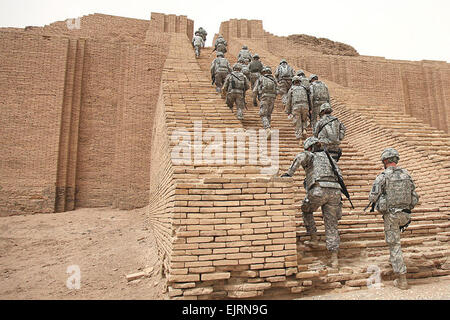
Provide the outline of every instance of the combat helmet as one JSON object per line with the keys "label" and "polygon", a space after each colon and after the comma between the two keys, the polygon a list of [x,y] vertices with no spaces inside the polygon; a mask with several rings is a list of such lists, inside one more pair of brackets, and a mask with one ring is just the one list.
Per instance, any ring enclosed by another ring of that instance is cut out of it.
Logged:
{"label": "combat helmet", "polygon": [[331,113],[333,111],[331,105],[327,102],[325,103],[323,103],[320,107],[319,113],[322,113],[326,111],[330,111],[327,113]]}
{"label": "combat helmet", "polygon": [[242,48],[242,49],[247,50],[248,50],[248,46],[246,45],[245,44]]}
{"label": "combat helmet", "polygon": [[218,57],[221,56],[219,57],[224,57],[224,56],[223,52],[219,51],[220,52],[217,52],[216,56]]}
{"label": "combat helmet", "polygon": [[298,76],[294,76],[292,79],[292,83],[297,82],[295,81],[300,82],[301,82],[301,78]]}
{"label": "combat helmet", "polygon": [[267,74],[272,74],[272,71],[270,67],[268,66],[267,66],[262,69],[262,73]]}
{"label": "combat helmet", "polygon": [[316,74],[312,74],[309,78],[310,83],[312,80],[318,80],[318,76]]}
{"label": "combat helmet", "polygon": [[253,56],[253,59],[259,59],[259,55],[255,53]]}
{"label": "combat helmet", "polygon": [[247,64],[247,60],[243,57],[241,57],[238,59],[238,63],[245,64]]}
{"label": "combat helmet", "polygon": [[233,70],[236,71],[240,71],[242,70],[242,66],[238,63],[235,63],[233,66]]}
{"label": "combat helmet", "polygon": [[398,162],[400,158],[399,154],[397,150],[393,148],[388,148],[384,150],[381,155],[381,160],[382,162],[387,159],[388,159],[392,162],[398,163]]}
{"label": "combat helmet", "polygon": [[319,140],[315,137],[311,137],[307,138],[304,142],[304,149],[307,150],[311,147],[317,144],[318,142],[319,144]]}
{"label": "combat helmet", "polygon": [[299,70],[296,74],[297,76],[301,77],[301,76],[305,77],[305,74],[303,70]]}
{"label": "combat helmet", "polygon": [[287,63],[286,59],[282,59],[280,62],[280,64],[285,63]]}

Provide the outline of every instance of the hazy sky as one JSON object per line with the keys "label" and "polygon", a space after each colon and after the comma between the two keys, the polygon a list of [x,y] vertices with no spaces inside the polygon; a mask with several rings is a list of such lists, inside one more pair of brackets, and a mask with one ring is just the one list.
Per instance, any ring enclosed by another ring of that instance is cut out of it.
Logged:
{"label": "hazy sky", "polygon": [[209,34],[207,44],[211,44],[212,36],[219,31],[220,22],[235,18],[258,19],[263,20],[263,26],[265,30],[280,36],[286,36],[292,34],[306,34],[318,37],[322,37],[352,45],[361,55],[382,56],[392,59],[419,60],[441,60],[450,62],[450,0],[378,0],[374,1],[338,0],[281,1],[191,0],[129,0],[125,1],[107,0],[0,0],[0,27],[9,27],[42,26],[53,22],[95,13],[101,13],[141,19],[150,19],[150,12],[170,13],[187,16],[195,22],[195,29],[202,25]]}

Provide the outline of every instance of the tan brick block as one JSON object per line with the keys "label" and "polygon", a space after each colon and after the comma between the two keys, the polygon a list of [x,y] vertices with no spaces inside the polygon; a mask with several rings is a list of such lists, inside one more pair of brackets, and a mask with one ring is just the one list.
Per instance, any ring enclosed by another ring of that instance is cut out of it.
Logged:
{"label": "tan brick block", "polygon": [[269,270],[261,270],[259,274],[260,274],[260,277],[267,277],[280,276],[284,276],[286,272],[285,269],[273,269]]}
{"label": "tan brick block", "polygon": [[187,238],[187,243],[201,243],[210,242],[214,241],[214,237],[190,237],[192,238]]}
{"label": "tan brick block", "polygon": [[252,254],[250,253],[229,253],[231,254],[226,254],[226,258],[229,259],[248,259],[252,257]]}
{"label": "tan brick block", "polygon": [[185,296],[193,296],[206,295],[210,294],[214,291],[212,287],[204,287],[200,288],[196,288],[185,290],[183,294]]}
{"label": "tan brick block", "polygon": [[186,283],[173,283],[172,286],[174,289],[181,289],[190,288],[194,288],[196,284],[194,283],[196,282],[190,282]]}
{"label": "tan brick block", "polygon": [[248,265],[248,264],[252,265],[257,264],[261,264],[261,265],[263,268],[264,258],[258,258],[252,257],[254,258],[247,259],[243,259],[239,260],[239,264],[244,265]]}
{"label": "tan brick block", "polygon": [[191,268],[192,267],[198,267],[213,266],[212,261],[208,261],[210,260],[206,261],[201,261],[187,262],[185,263],[185,267]]}
{"label": "tan brick block", "polygon": [[303,271],[305,272],[300,272],[296,274],[296,278],[299,279],[303,279],[316,278],[320,276],[318,272],[314,271]]}
{"label": "tan brick block", "polygon": [[229,272],[219,272],[215,273],[206,273],[201,275],[201,279],[202,281],[221,280],[229,279],[231,277],[231,273]]}
{"label": "tan brick block", "polygon": [[244,235],[242,236],[242,240],[264,240],[268,239],[268,236],[265,234],[256,234],[252,235]]}
{"label": "tan brick block", "polygon": [[200,276],[198,274],[194,275],[190,274],[191,275],[169,275],[168,280],[170,282],[195,282],[200,280]]}

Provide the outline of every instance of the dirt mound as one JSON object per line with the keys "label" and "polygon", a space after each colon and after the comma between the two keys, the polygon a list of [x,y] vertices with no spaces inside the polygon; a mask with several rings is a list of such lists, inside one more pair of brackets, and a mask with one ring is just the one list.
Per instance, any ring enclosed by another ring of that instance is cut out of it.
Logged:
{"label": "dirt mound", "polygon": [[325,38],[316,38],[316,37],[303,34],[289,35],[287,39],[291,41],[295,44],[298,44],[306,46],[310,49],[321,52],[324,54],[336,55],[345,56],[359,56],[359,53],[351,46],[340,42],[336,42]]}

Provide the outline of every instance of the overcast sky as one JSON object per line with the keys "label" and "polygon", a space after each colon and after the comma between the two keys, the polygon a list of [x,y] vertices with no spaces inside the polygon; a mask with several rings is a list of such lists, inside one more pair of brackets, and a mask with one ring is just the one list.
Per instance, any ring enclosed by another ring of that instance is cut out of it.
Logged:
{"label": "overcast sky", "polygon": [[42,26],[53,22],[95,13],[101,13],[141,19],[150,19],[150,12],[157,12],[169,14],[186,15],[195,22],[195,29],[202,25],[209,34],[207,44],[211,44],[212,36],[219,31],[220,22],[235,18],[258,19],[263,20],[263,26],[265,30],[280,36],[286,36],[292,34],[305,34],[341,42],[351,45],[362,55],[381,56],[391,59],[420,60],[441,60],[450,62],[450,0],[378,0],[374,1],[338,0],[257,1],[227,0],[129,0],[125,1],[107,0],[0,0],[0,27],[9,27]]}

